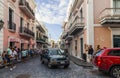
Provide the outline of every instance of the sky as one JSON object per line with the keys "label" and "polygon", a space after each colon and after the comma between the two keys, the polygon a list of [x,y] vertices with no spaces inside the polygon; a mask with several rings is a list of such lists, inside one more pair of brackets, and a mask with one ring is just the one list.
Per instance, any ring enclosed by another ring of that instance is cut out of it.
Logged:
{"label": "sky", "polygon": [[38,21],[42,21],[45,25],[48,30],[48,34],[49,38],[50,38],[56,41],[58,40],[61,34],[62,30],[62,26],[63,22],[66,18],[68,5],[69,4],[69,0],[35,0],[37,5],[36,12],[36,17]]}

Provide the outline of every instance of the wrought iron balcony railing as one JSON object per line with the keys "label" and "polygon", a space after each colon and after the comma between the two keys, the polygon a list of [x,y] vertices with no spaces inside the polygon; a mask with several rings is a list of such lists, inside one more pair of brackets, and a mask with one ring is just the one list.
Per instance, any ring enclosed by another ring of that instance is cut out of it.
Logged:
{"label": "wrought iron balcony railing", "polygon": [[39,43],[45,44],[46,42],[46,40],[44,38],[38,37],[37,36],[36,41]]}
{"label": "wrought iron balcony railing", "polygon": [[33,39],[35,35],[34,32],[29,29],[25,27],[20,27],[20,31],[19,29],[20,34],[30,37],[33,37]]}

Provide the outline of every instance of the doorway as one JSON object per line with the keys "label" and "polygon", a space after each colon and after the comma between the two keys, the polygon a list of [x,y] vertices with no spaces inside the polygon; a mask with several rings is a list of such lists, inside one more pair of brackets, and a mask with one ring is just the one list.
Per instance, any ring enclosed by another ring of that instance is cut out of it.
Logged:
{"label": "doorway", "polygon": [[24,43],[21,43],[21,50],[25,49],[24,48]]}
{"label": "doorway", "polygon": [[81,58],[83,58],[83,38],[80,38],[80,45],[81,53],[80,51],[81,55]]}
{"label": "doorway", "polygon": [[9,46],[12,48],[16,47],[15,46],[15,42],[10,42]]}

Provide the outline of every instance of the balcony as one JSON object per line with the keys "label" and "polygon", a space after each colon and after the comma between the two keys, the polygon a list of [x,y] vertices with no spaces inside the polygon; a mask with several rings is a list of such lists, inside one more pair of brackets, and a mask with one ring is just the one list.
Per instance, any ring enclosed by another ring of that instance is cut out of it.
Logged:
{"label": "balcony", "polygon": [[62,39],[65,39],[67,36],[68,34],[69,33],[64,31],[62,37]]}
{"label": "balcony", "polygon": [[120,27],[120,8],[105,8],[100,14],[100,21],[101,25],[105,26],[114,27]]}
{"label": "balcony", "polygon": [[72,40],[73,36],[71,35],[67,35],[67,38],[66,36],[65,40],[70,41]]}
{"label": "balcony", "polygon": [[48,36],[45,34],[42,36],[47,39],[48,39]]}
{"label": "balcony", "polygon": [[37,43],[46,44],[46,40],[43,38],[38,38],[37,36],[36,41]]}
{"label": "balcony", "polygon": [[27,28],[25,27],[20,27],[19,34],[23,36],[34,38],[35,35],[34,32],[33,32]]}
{"label": "balcony", "polygon": [[70,29],[69,33],[70,35],[74,35],[77,34],[77,33],[82,31],[84,27],[84,22],[83,17],[79,18],[81,17],[76,17],[73,22],[71,27],[68,29]]}
{"label": "balcony", "polygon": [[35,18],[35,15],[29,4],[26,0],[20,0],[19,4],[19,8],[30,18],[33,19]]}
{"label": "balcony", "polygon": [[16,24],[13,22],[8,21],[8,27],[9,31],[14,32],[16,32]]}

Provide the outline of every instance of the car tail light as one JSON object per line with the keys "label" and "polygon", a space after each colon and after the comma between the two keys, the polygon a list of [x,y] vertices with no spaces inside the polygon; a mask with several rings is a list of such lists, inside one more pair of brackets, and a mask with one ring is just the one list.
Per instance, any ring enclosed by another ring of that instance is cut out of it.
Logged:
{"label": "car tail light", "polygon": [[100,66],[101,62],[101,57],[96,57],[95,63],[96,61],[96,66]]}

